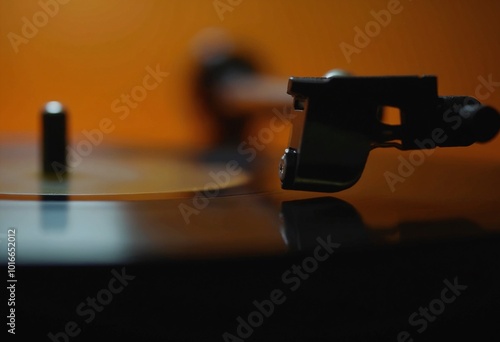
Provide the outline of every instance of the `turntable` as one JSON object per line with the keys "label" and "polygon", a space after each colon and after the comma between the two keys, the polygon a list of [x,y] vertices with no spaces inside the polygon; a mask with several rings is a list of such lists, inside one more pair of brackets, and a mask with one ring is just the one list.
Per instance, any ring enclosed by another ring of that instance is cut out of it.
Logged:
{"label": "turntable", "polygon": [[[337,63],[356,75],[336,69],[328,73],[332,58],[316,67],[296,67],[300,58],[268,47],[269,55],[276,51],[284,65],[274,69],[265,66],[257,44],[242,45],[226,32],[243,30],[231,17],[254,18],[263,5],[234,1],[209,3],[215,19],[227,24],[226,30],[198,30],[170,48],[179,57],[168,67],[148,61],[129,83],[109,99],[104,89],[114,82],[102,76],[96,84],[85,73],[122,66],[95,60],[109,37],[126,33],[106,32],[110,24],[101,38],[87,25],[96,47],[77,28],[57,36],[56,31],[87,18],[84,11],[95,11],[95,20],[110,19],[110,11],[120,8],[138,24],[149,19],[160,23],[159,8],[173,14],[175,2],[117,5],[79,4],[44,1],[26,20],[40,31],[14,54],[9,40],[2,43],[2,78],[1,116],[6,128],[0,131],[0,233],[5,292],[2,301],[5,334],[11,340],[35,337],[40,340],[61,341],[104,339],[245,341],[250,340],[379,340],[416,341],[484,336],[495,331],[500,243],[500,164],[497,133],[500,128],[496,65],[489,62],[499,51],[483,47],[487,70],[471,81],[466,72],[451,74],[439,60],[428,69],[440,77],[404,72],[378,65],[377,49],[350,55],[353,64]],[[32,67],[23,51],[61,63],[58,69],[49,61],[54,78],[42,80],[48,88],[11,101],[5,93],[7,82],[27,82],[28,76],[18,78],[10,68]],[[401,12],[381,1],[371,13],[391,15],[391,26],[384,27],[391,38],[412,30],[403,28],[398,15],[414,20],[428,11],[426,4],[400,3]],[[89,49],[88,61],[71,81],[54,71],[75,67],[47,51],[71,54],[71,34]],[[314,18],[326,18],[326,10],[356,14],[343,5],[318,3]],[[286,6],[281,23],[302,16],[307,6]],[[47,12],[48,27],[37,25],[37,10]],[[472,51],[462,59],[474,67],[481,63]],[[305,40],[311,58],[324,50]],[[432,59],[423,48],[415,59],[425,64]],[[27,10],[3,5],[0,12],[17,14]],[[266,12],[261,19],[269,35],[271,13]],[[485,15],[493,11],[483,4],[473,11]],[[375,52],[374,68],[362,61]],[[416,42],[400,53],[410,58]],[[145,43],[129,38],[138,52]],[[147,22],[141,32],[157,32]],[[301,39],[306,34],[299,27],[293,32]],[[426,67],[409,63],[419,74]],[[0,28],[12,31],[10,20]],[[187,11],[188,4],[178,5],[178,11]],[[446,20],[439,22],[447,28],[454,26]],[[320,40],[331,35],[319,32]],[[15,106],[26,112],[15,114]]]}

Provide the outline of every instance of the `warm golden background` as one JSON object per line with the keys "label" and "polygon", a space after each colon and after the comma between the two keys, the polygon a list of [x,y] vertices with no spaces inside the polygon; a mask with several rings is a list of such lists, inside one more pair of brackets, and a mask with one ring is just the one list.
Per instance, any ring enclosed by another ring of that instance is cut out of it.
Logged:
{"label": "warm golden background", "polygon": [[[389,1],[281,0],[244,0],[224,14],[224,20],[219,19],[212,0],[70,0],[60,5],[57,14],[26,44],[20,45],[16,54],[8,38],[10,31],[20,35],[24,16],[31,21],[34,14],[41,10],[41,4],[53,1],[0,0],[0,134],[21,133],[36,136],[39,122],[37,115],[42,104],[55,98],[68,106],[71,116],[71,135],[74,140],[83,129],[95,129],[102,118],[117,119],[110,107],[113,101],[143,81],[146,66],[159,65],[170,74],[125,120],[118,122],[114,132],[106,136],[106,142],[145,145],[159,145],[200,147],[210,140],[207,123],[200,119],[196,102],[191,93],[192,73],[195,63],[191,55],[191,40],[201,30],[208,27],[222,27],[256,51],[267,70],[279,76],[318,76],[333,68],[344,68],[358,75],[404,74],[434,74],[438,76],[440,95],[474,95],[480,75],[500,82],[500,0],[448,1],[401,0],[402,11],[391,20],[361,53],[352,55],[352,63],[347,62],[339,47],[342,42],[353,44],[355,26],[363,27],[374,18],[369,12],[386,9]],[[486,102],[500,109],[500,88],[495,88]],[[478,150],[493,156],[500,145],[498,140]],[[276,146],[286,144],[285,134],[275,141]],[[219,0],[223,3],[236,4],[236,0]]]}

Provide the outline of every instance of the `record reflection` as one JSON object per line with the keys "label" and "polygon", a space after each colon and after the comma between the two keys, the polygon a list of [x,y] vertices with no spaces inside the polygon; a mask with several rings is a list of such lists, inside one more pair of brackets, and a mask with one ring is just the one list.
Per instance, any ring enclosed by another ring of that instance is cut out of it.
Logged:
{"label": "record reflection", "polygon": [[364,247],[395,243],[410,243],[428,241],[435,241],[443,239],[457,239],[486,234],[485,230],[478,224],[468,219],[460,218],[454,218],[438,220],[406,221],[400,222],[394,226],[381,229],[370,226],[364,223],[362,216],[354,206],[343,200],[331,197],[320,197],[317,198],[282,202],[282,207],[280,215],[282,224],[280,229],[283,240],[291,251],[307,251],[316,247],[318,238],[326,239],[329,235],[337,243],[341,244],[343,249],[348,248]]}

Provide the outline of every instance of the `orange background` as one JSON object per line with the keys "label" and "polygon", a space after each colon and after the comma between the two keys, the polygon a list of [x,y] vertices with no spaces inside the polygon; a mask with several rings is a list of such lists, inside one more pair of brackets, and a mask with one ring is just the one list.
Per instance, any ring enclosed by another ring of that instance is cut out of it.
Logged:
{"label": "orange background", "polygon": [[[222,22],[214,8],[213,0],[140,0],[135,1],[101,0],[71,0],[59,7],[57,14],[26,44],[19,45],[19,53],[15,52],[8,38],[9,31],[20,35],[24,16],[30,20],[48,0],[36,1],[0,0],[0,134],[20,133],[37,136],[39,108],[48,100],[59,100],[67,106],[71,115],[70,132],[74,140],[82,131],[97,128],[102,118],[118,119],[110,108],[112,102],[142,82],[146,66],[154,67],[158,64],[171,74],[156,89],[151,91],[126,120],[116,122],[116,129],[106,136],[106,142],[140,145],[199,147],[210,141],[210,124],[201,116],[192,93],[192,71],[196,64],[191,55],[191,41],[200,30],[209,27],[222,27],[255,51],[268,71],[285,78],[289,76],[319,76],[333,68],[343,68],[357,75],[408,74],[436,74],[439,78],[440,95],[474,95],[479,76],[491,76],[496,81],[500,81],[500,2],[495,0],[467,1],[447,1],[401,0],[402,12],[392,16],[391,22],[358,54],[353,54],[351,63],[347,62],[339,47],[342,42],[353,44],[355,26],[363,27],[374,18],[369,12],[386,9],[389,1],[275,0],[244,0],[225,13]],[[499,139],[476,151],[493,156],[500,146]],[[500,109],[500,87],[485,102]],[[287,139],[285,133],[273,142],[283,148]]]}

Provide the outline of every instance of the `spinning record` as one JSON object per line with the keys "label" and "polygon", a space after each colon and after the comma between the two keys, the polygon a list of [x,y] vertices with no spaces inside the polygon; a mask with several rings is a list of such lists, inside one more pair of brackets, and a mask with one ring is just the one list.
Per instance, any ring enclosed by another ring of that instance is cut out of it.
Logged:
{"label": "spinning record", "polygon": [[40,169],[40,158],[36,142],[0,142],[0,156],[3,166],[0,172],[0,197],[67,196],[81,199],[85,197],[108,198],[115,196],[126,196],[130,197],[148,195],[148,198],[180,196],[200,191],[215,192],[222,192],[241,187],[247,183],[249,178],[248,174],[236,160],[225,162],[203,162],[198,155],[192,152],[186,153],[135,148],[130,149],[111,146],[95,149],[89,156],[81,157],[70,163],[67,172],[46,176]]}

